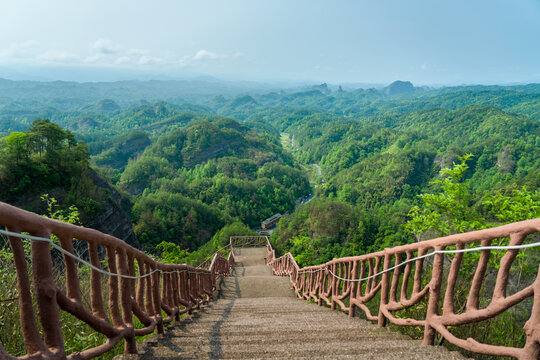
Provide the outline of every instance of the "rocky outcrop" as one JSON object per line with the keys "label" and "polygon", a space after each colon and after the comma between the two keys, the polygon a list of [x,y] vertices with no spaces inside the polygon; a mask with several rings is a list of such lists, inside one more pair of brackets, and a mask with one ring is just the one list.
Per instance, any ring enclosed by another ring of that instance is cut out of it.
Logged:
{"label": "rocky outcrop", "polygon": [[327,83],[322,83],[324,84],[317,85],[312,87],[312,88],[321,92],[322,94],[327,95],[331,93],[330,89],[328,87]]}
{"label": "rocky outcrop", "polygon": [[133,225],[131,221],[129,213],[122,206],[122,197],[120,193],[94,171],[90,169],[89,175],[96,186],[103,189],[109,196],[109,200],[102,205],[102,210],[95,214],[91,220],[85,224],[85,227],[93,228],[99,231],[116,237],[123,240],[130,245],[139,249],[140,245],[133,229]]}
{"label": "rocky outcrop", "polygon": [[101,101],[96,105],[96,109],[101,112],[110,112],[117,111],[121,109],[120,107],[114,100],[110,99],[105,99]]}
{"label": "rocky outcrop", "polygon": [[[79,209],[82,226],[95,229],[103,233],[111,235],[123,240],[133,247],[140,248],[138,240],[133,230],[133,225],[131,221],[129,211],[131,204],[121,205],[125,201],[120,193],[101,177],[93,169],[89,169],[83,175],[90,178],[97,188],[105,192],[107,200],[99,202],[99,209],[91,214],[84,213],[83,209]],[[63,187],[56,187],[47,189],[37,193],[27,194],[18,198],[16,201],[8,201],[5,199],[0,199],[0,201],[4,201],[18,207],[41,215],[48,214],[47,206],[45,202],[41,200],[41,194],[47,194],[58,201],[58,204],[69,204],[67,199],[68,189]]]}
{"label": "rocky outcrop", "polygon": [[414,92],[415,88],[411,82],[407,81],[399,81],[399,80],[390,84],[388,87],[384,88],[384,92],[388,95],[395,95]]}

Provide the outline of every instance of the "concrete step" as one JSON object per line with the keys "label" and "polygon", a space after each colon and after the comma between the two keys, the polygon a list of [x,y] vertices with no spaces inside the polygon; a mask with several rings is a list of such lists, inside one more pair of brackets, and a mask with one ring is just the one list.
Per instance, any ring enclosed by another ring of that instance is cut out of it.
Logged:
{"label": "concrete step", "polygon": [[226,299],[249,297],[247,298],[278,297],[294,297],[294,293],[289,279],[284,277],[268,276],[244,276],[240,277],[231,277],[220,280],[218,289],[219,297]]}
{"label": "concrete step", "polygon": [[153,335],[138,345],[139,355],[116,357],[123,360],[140,359],[300,359],[374,359],[390,360],[421,359],[463,360],[462,355],[439,347],[420,347],[420,342],[398,333],[391,332],[386,328],[379,328],[370,322],[357,318],[349,318],[347,314],[306,302],[295,297],[288,277],[272,276],[270,267],[264,265],[265,248],[261,248],[234,249],[237,265],[233,270],[233,276],[221,279],[218,284],[220,299],[183,318],[180,322],[166,328],[164,334]]}
{"label": "concrete step", "polygon": [[258,276],[265,276],[272,277],[273,275],[271,266],[262,265],[246,266],[242,266],[236,265],[232,270],[231,277]]}
{"label": "concrete step", "polygon": [[[235,359],[262,359],[285,360],[295,359],[298,360],[338,360],[346,359],[365,360],[428,360],[463,360],[463,357],[453,357],[447,354],[414,354],[405,349],[401,352],[387,353],[358,353],[347,355],[334,354],[326,355],[322,354],[305,356],[297,356],[293,351],[285,356],[280,356],[279,354],[267,353],[263,354],[259,353],[237,353],[233,354],[213,353],[209,353],[205,354],[200,352],[190,353],[182,353],[181,355],[165,356],[159,357],[159,359],[171,360],[174,359]],[[118,359],[133,360],[146,360],[157,359],[157,357],[150,355],[136,355],[134,356],[119,356],[114,359]]]}
{"label": "concrete step", "polygon": [[[168,332],[166,336],[174,336],[178,338],[174,340],[175,344],[186,346],[196,344],[204,344],[239,345],[237,344],[252,345],[282,343],[295,344],[304,344],[316,342],[320,342],[320,339],[324,338],[342,341],[364,341],[375,342],[388,341],[389,337],[383,333],[355,333],[348,330],[336,330],[332,331],[318,330],[310,330],[312,331],[282,332],[276,333],[275,331],[257,332],[246,337],[245,333],[233,333],[223,334],[217,331],[204,334],[199,332],[177,331]],[[396,335],[390,338],[394,340],[400,340],[411,341],[409,337]]]}
{"label": "concrete step", "polygon": [[425,359],[464,360],[460,354],[450,352],[443,348],[437,347],[420,347],[417,343],[401,341],[393,342],[389,341],[371,342],[359,346],[358,342],[337,342],[322,338],[318,342],[300,343],[292,343],[288,342],[280,343],[256,344],[252,345],[243,343],[234,345],[230,345],[218,343],[185,345],[176,343],[167,338],[146,347],[147,351],[139,354],[140,359],[169,358],[183,359],[187,358],[202,359],[247,359],[296,358],[325,359],[342,358],[389,359]]}
{"label": "concrete step", "polygon": [[240,249],[235,249],[234,252],[235,264],[238,266],[254,266],[265,265],[265,258],[267,254],[266,252],[266,248],[242,248]]}

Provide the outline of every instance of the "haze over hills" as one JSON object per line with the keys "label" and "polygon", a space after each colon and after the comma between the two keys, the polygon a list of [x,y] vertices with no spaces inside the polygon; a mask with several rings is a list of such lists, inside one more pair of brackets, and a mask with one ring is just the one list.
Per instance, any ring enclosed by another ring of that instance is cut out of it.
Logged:
{"label": "haze over hills", "polygon": [[[121,192],[116,204],[121,204],[135,222],[135,232],[146,246],[154,246],[160,241],[172,241],[191,251],[208,242],[213,233],[236,222],[252,227],[272,214],[294,211],[296,199],[313,192],[316,199],[302,212],[292,212],[276,232],[278,248],[286,249],[292,237],[308,234],[320,248],[314,260],[318,261],[357,249],[377,249],[385,244],[407,242],[409,237],[401,228],[409,209],[418,202],[417,195],[430,190],[440,168],[449,167],[467,153],[474,154],[467,177],[478,203],[487,191],[525,185],[532,190],[538,189],[540,161],[540,85],[447,87],[435,89],[414,86],[411,82],[397,81],[380,88],[345,90],[324,83],[285,89],[267,89],[205,79],[194,81],[134,81],[103,83],[0,81],[0,130],[3,138],[4,167],[0,167],[4,189],[12,189],[5,199],[15,199],[26,189],[34,189],[35,194],[51,191],[64,201],[76,201],[88,218],[102,211],[103,191],[92,191],[95,185],[69,180],[89,171],[89,165]],[[33,149],[11,148],[7,139],[34,139],[36,118],[47,118],[85,142],[91,158],[68,161],[61,169],[67,175],[51,182],[30,175],[21,177],[29,169],[38,169],[36,175],[51,173],[57,165]],[[183,219],[194,209],[189,223],[162,216],[165,203],[169,213]],[[345,225],[341,226],[321,218],[322,214],[332,214]],[[212,217],[209,234],[195,231]],[[321,176],[313,172],[311,163],[319,167]],[[306,181],[308,174],[311,178],[311,191]],[[19,161],[9,162],[14,155]]]}
{"label": "haze over hills", "polygon": [[[439,249],[419,244],[393,257],[372,254],[389,248],[540,217],[540,45],[540,0],[376,1],[273,0],[137,1],[7,0],[0,3],[0,200],[43,216],[112,234],[162,263],[198,265],[232,247],[230,236],[266,234],[277,257],[289,253],[299,266],[319,265],[337,258],[371,254],[373,260],[343,260],[301,273],[298,284],[319,284],[319,303],[353,313],[356,306],[382,323],[426,324],[406,327],[407,335],[448,346],[476,347],[476,342],[497,345],[486,352],[536,358],[540,346],[530,324],[538,319],[532,299],[540,261],[538,233],[522,238],[523,228],[506,238],[486,239],[465,245],[461,236],[444,250],[459,250],[412,262],[403,261]],[[179,274],[159,275],[154,263],[106,240],[96,248],[74,240],[74,250],[97,266],[107,256],[102,269],[141,276],[135,301],[130,301],[129,289],[135,282],[102,275],[60,253],[52,256],[56,281],[37,271],[47,244],[0,237],[0,359],[7,353],[17,357],[63,356],[62,337],[68,357],[93,357],[125,336],[125,352],[134,351],[134,338],[184,311],[191,321],[203,313],[185,306],[212,292],[200,291],[204,274],[182,266]],[[231,346],[247,357],[272,356],[272,352],[246,352],[245,342],[282,347],[289,356],[296,346],[320,354],[298,337],[287,346],[269,343],[287,336],[283,331],[250,339],[221,325],[230,308],[212,320],[210,342],[198,346],[194,356],[222,357]],[[514,244],[524,242],[524,249],[467,251],[476,246]],[[48,229],[22,228],[3,222],[4,227],[46,237]],[[359,279],[380,270],[380,266],[395,267],[392,274]],[[54,233],[68,251],[70,230]],[[109,309],[100,310],[98,281],[103,283],[102,300],[109,298]],[[31,327],[32,307],[37,304],[40,325]],[[110,360],[122,350],[120,344],[99,358]],[[37,281],[31,289],[25,287],[26,274]],[[223,259],[213,263],[220,272],[227,268]],[[297,325],[307,320],[289,310]],[[335,337],[347,349],[340,334],[350,330],[342,327]],[[151,353],[158,357],[154,340],[148,339]],[[32,266],[25,271],[22,249]],[[304,286],[297,295],[314,297]],[[173,359],[179,351],[165,343]],[[156,292],[150,287],[175,283]],[[184,349],[185,330],[177,342]],[[359,355],[376,356],[360,348]]]}

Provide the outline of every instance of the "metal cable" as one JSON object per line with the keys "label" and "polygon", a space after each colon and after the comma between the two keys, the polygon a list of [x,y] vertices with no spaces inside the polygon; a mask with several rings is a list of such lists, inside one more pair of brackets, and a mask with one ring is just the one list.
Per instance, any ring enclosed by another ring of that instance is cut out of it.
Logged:
{"label": "metal cable", "polygon": [[0,228],[0,234],[19,238],[24,239],[24,238],[32,240],[45,242],[49,243],[52,247],[64,254],[71,257],[97,271],[105,275],[111,276],[115,276],[123,278],[132,279],[139,279],[147,277],[157,272],[161,274],[165,274],[180,273],[187,272],[191,274],[208,274],[208,272],[199,271],[181,270],[165,271],[158,269],[153,270],[147,274],[137,276],[133,276],[122,274],[114,273],[107,271],[95,266],[89,262],[70,252],[66,250],[60,246],[54,243],[50,238],[46,238],[29,235],[25,235],[19,233],[2,230]]}
{"label": "metal cable", "polygon": [[540,242],[534,242],[536,243],[518,245],[500,246],[484,246],[480,247],[457,250],[436,250],[427,254],[410,259],[392,267],[370,276],[364,278],[358,279],[351,279],[343,278],[335,274],[328,268],[322,268],[314,270],[304,270],[298,271],[299,274],[306,273],[314,273],[327,270],[331,275],[340,280],[351,282],[358,282],[368,280],[395,269],[401,266],[414,261],[436,255],[437,254],[444,254],[463,253],[476,251],[489,250],[514,250],[519,249],[530,248],[540,246]]}

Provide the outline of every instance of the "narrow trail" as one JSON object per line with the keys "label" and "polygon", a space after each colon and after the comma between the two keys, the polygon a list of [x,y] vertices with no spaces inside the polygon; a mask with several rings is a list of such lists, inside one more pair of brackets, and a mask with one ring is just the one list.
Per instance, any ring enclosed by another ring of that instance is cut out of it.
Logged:
{"label": "narrow trail", "polygon": [[464,359],[459,353],[451,352],[441,347],[421,347],[420,342],[400,334],[391,332],[358,318],[350,318],[343,313],[308,303],[295,297],[288,278],[273,276],[271,268],[264,263],[266,248],[244,248],[235,250],[236,265],[231,276],[221,279],[218,290],[220,298],[192,315],[187,315],[178,323],[165,329],[164,335],[154,335],[138,346],[139,355],[123,355],[116,359],[400,359]]}

